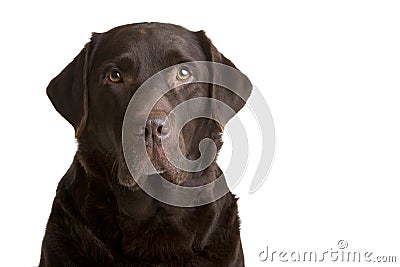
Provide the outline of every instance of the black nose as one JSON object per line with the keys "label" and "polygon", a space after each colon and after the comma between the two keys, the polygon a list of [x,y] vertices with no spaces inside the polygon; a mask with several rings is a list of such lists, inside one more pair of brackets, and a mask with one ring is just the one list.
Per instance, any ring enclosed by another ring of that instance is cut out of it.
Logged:
{"label": "black nose", "polygon": [[149,116],[146,123],[145,132],[145,141],[148,142],[158,142],[168,137],[170,132],[170,128],[169,127],[166,123],[165,116],[159,115],[149,115]]}

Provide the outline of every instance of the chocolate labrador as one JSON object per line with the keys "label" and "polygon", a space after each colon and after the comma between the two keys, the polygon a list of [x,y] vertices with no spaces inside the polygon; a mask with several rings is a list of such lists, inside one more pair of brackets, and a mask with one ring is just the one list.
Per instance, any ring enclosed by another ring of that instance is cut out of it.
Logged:
{"label": "chocolate labrador", "polygon": [[[122,266],[245,266],[240,237],[240,221],[238,216],[237,199],[230,191],[213,202],[198,206],[182,207],[171,205],[158,200],[143,191],[133,176],[143,174],[144,169],[136,168],[136,173],[132,173],[124,157],[122,145],[122,130],[125,112],[132,97],[141,85],[153,75],[169,67],[188,62],[204,61],[221,63],[236,69],[233,63],[221,54],[210,41],[203,31],[193,32],[177,25],[157,23],[140,23],[116,27],[105,33],[94,33],[90,41],[68,66],[50,82],[46,92],[56,110],[74,127],[78,146],[76,154],[70,167],[59,183],[43,240],[39,266]],[[166,125],[166,119],[169,112],[180,103],[197,98],[211,98],[224,102],[236,112],[242,108],[251,92],[252,86],[247,78],[237,84],[241,89],[245,97],[241,97],[223,86],[204,82],[186,83],[196,71],[185,66],[170,70],[165,77],[165,82],[174,82],[174,88],[161,97],[146,119],[145,126],[132,133],[144,139],[147,154],[137,158],[133,165],[140,166],[142,157],[148,157],[156,170],[165,179],[180,186],[192,187],[208,184],[223,174],[214,160],[207,168],[193,172],[181,169],[169,162],[162,150],[161,140],[167,140],[173,133],[174,127]],[[223,127],[213,119],[203,117],[194,119],[185,124],[179,134],[179,148],[186,158],[194,160],[201,156],[199,149],[200,141],[206,138],[212,139],[218,151],[222,144],[221,138]],[[204,105],[202,109],[217,112],[212,106]],[[212,70],[208,75],[216,75]]]}

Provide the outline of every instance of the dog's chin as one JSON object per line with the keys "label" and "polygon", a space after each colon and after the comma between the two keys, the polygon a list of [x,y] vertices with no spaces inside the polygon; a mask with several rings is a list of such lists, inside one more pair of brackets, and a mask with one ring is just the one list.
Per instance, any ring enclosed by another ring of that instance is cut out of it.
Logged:
{"label": "dog's chin", "polygon": [[139,185],[135,182],[137,181],[131,182],[120,181],[119,184],[121,186],[125,189],[129,189],[128,190],[133,192],[141,190]]}
{"label": "dog's chin", "polygon": [[158,175],[162,177],[167,173],[163,170],[159,170],[161,171],[147,173],[143,173],[140,175],[135,176],[135,178],[134,178],[129,174],[126,176],[122,178],[120,176],[119,181],[119,185],[131,191],[136,191],[140,190],[140,186],[139,184],[145,183],[147,179],[149,179],[150,176],[154,176]]}
{"label": "dog's chin", "polygon": [[140,185],[148,184],[147,186],[151,185],[155,180],[163,179],[171,183],[179,185],[186,179],[187,173],[184,171],[177,168],[168,162],[163,160],[152,161],[151,164],[139,163],[128,170],[127,164],[123,164],[118,170],[118,179],[119,185],[124,187],[132,191],[136,191],[140,189]]}
{"label": "dog's chin", "polygon": [[161,180],[165,180],[171,183],[178,185],[182,184],[185,180],[188,174],[178,169],[167,170],[163,169],[155,171],[149,172],[141,172],[140,174],[136,173],[134,179],[131,174],[127,174],[119,178],[119,185],[131,191],[136,191],[141,190],[141,186],[146,185],[144,186],[151,187],[157,187],[161,185],[160,182]]}
{"label": "dog's chin", "polygon": [[170,182],[177,184],[177,180],[182,180],[183,175],[182,175],[180,171],[176,170],[168,170],[162,169],[160,170],[156,170],[144,172],[143,171],[139,173],[134,173],[135,177],[135,179],[131,174],[127,174],[119,177],[118,181],[120,186],[122,186],[127,189],[131,191],[136,191],[140,190],[140,185],[147,183],[150,179],[158,176],[159,178],[164,179]]}

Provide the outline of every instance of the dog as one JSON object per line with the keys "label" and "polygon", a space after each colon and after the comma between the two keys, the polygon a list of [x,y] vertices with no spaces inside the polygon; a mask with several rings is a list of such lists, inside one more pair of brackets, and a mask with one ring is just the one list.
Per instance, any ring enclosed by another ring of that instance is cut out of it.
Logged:
{"label": "dog", "polygon": [[[78,148],[71,165],[66,173],[59,182],[41,247],[40,267],[83,266],[245,266],[240,235],[240,220],[238,215],[237,198],[230,192],[210,203],[194,207],[181,207],[168,204],[154,198],[142,190],[134,176],[146,175],[141,159],[147,156],[159,175],[174,184],[189,187],[201,186],[212,182],[223,175],[215,160],[205,169],[193,172],[182,170],[170,163],[163,152],[161,141],[168,142],[169,136],[173,134],[174,128],[165,125],[168,113],[180,103],[200,97],[215,99],[223,102],[237,112],[243,107],[253,88],[247,77],[236,85],[242,90],[242,98],[223,86],[210,83],[184,83],[191,76],[191,69],[173,69],[165,77],[165,82],[173,82],[176,88],[163,95],[151,110],[146,120],[146,124],[135,133],[143,139],[147,155],[141,155],[130,167],[124,159],[122,144],[122,131],[124,116],[130,100],[141,85],[153,75],[174,65],[188,62],[205,61],[218,63],[237,69],[233,63],[218,51],[203,31],[194,32],[177,25],[161,23],[136,23],[117,27],[103,33],[93,33],[90,40],[68,66],[48,84],[47,94],[56,110],[74,127]],[[201,156],[199,149],[200,141],[206,138],[212,139],[218,151],[221,147],[223,128],[220,123],[208,118],[197,118],[184,125],[179,134],[179,147],[185,157],[194,160]],[[206,105],[198,108],[219,112],[214,107]]]}

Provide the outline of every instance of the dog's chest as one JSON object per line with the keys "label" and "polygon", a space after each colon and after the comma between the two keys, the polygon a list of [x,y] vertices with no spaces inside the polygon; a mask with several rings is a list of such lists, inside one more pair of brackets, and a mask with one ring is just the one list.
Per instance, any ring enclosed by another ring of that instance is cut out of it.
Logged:
{"label": "dog's chest", "polygon": [[194,252],[192,248],[194,241],[195,235],[184,222],[171,217],[154,216],[146,220],[138,221],[130,219],[120,220],[120,227],[122,234],[122,253],[130,259],[154,263],[177,259],[187,259],[192,257]]}

